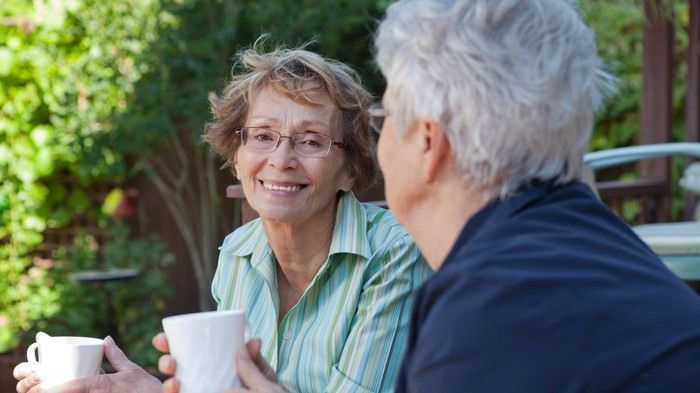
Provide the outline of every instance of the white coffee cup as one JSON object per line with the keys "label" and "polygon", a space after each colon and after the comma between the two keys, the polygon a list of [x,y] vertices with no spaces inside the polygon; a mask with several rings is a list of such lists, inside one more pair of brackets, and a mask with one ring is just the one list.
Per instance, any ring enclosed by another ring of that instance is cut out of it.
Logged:
{"label": "white coffee cup", "polygon": [[230,311],[213,311],[179,315],[163,318],[162,323],[168,341],[171,354],[176,364],[176,377],[180,383],[180,393],[212,393],[241,386],[236,370],[235,358],[237,351],[245,344],[247,325],[244,310],[232,310]]}
{"label": "white coffee cup", "polygon": [[[27,351],[27,361],[36,368],[41,379],[41,388],[46,388],[64,383],[72,380],[98,375],[100,368],[104,350],[104,344],[102,339],[88,337],[68,336],[60,336],[52,337],[42,331],[36,334],[36,341],[30,345]],[[38,349],[38,359],[36,354]]]}

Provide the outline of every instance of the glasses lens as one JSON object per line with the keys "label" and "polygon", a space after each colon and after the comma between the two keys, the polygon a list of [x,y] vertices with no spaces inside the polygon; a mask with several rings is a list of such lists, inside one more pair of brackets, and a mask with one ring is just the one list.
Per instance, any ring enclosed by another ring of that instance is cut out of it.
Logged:
{"label": "glasses lens", "polygon": [[381,133],[383,127],[383,123],[386,116],[386,112],[381,104],[373,104],[368,108],[368,112],[370,117],[370,125],[373,130],[377,133]]}
{"label": "glasses lens", "polygon": [[379,134],[380,133],[381,133],[383,127],[384,117],[383,115],[374,115],[370,117],[370,125],[375,132]]}
{"label": "glasses lens", "polygon": [[277,145],[280,136],[277,132],[267,128],[245,128],[244,130],[243,137],[244,145],[250,150],[262,152],[266,152],[274,150]]}
{"label": "glasses lens", "polygon": [[295,151],[302,155],[313,157],[317,157],[326,156],[329,152],[332,141],[328,136],[310,132],[308,133],[298,133],[293,135],[293,142]]}

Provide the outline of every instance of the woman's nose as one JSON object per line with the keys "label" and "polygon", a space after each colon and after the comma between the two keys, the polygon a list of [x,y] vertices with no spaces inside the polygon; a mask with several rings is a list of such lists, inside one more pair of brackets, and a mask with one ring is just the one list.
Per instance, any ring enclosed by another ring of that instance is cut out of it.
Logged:
{"label": "woman's nose", "polygon": [[278,143],[277,147],[273,152],[269,153],[269,160],[274,166],[283,167],[295,166],[297,161],[296,153],[294,150],[292,139],[288,137],[281,137]]}

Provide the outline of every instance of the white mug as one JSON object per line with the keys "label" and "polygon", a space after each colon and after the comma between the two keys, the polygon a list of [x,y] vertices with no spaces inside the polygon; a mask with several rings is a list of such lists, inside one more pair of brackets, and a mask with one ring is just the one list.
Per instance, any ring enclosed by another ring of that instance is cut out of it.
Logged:
{"label": "white mug", "polygon": [[162,322],[172,356],[176,364],[176,372],[175,377],[180,381],[180,393],[212,393],[241,386],[236,370],[235,357],[237,352],[245,343],[247,332],[247,325],[244,310],[232,310],[230,311],[215,311],[178,315],[164,318]]}
{"label": "white mug", "polygon": [[[72,380],[94,376],[99,373],[104,350],[103,340],[89,337],[65,336],[52,337],[40,331],[36,336],[36,342],[30,345],[27,351],[27,358],[29,363],[34,365],[41,379],[41,388],[46,388],[64,383]],[[36,354],[38,348],[38,359]]]}

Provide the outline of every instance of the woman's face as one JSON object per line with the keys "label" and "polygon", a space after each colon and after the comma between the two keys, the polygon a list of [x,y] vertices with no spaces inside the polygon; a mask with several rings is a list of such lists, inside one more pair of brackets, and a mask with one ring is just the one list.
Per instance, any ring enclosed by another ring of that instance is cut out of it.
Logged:
{"label": "woman's face", "polygon": [[[344,151],[336,145],[331,146],[329,154],[324,157],[314,158],[302,156],[294,151],[290,139],[282,138],[276,150],[268,153],[250,151],[241,145],[237,152],[235,163],[237,175],[241,183],[247,199],[253,209],[257,211],[263,220],[300,224],[319,219],[334,219],[337,191],[342,190],[351,190],[352,181],[346,168]],[[284,136],[302,132],[313,132],[329,136],[335,141],[343,141],[339,126],[340,112],[326,93],[309,94],[312,99],[322,105],[308,105],[294,100],[270,87],[265,87],[252,98],[244,127],[266,127],[277,131]]]}

